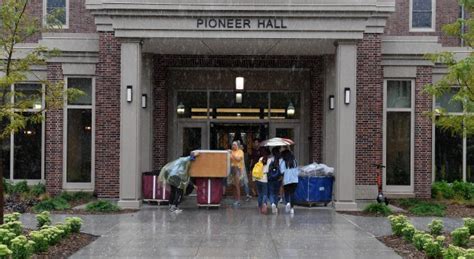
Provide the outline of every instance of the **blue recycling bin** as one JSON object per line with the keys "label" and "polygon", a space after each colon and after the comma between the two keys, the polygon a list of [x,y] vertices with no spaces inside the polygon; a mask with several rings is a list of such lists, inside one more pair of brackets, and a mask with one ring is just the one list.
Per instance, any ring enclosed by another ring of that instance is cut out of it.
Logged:
{"label": "blue recycling bin", "polygon": [[296,203],[301,204],[324,203],[326,205],[332,201],[332,193],[333,189],[334,177],[320,176],[300,176],[297,188],[295,193],[295,197]]}

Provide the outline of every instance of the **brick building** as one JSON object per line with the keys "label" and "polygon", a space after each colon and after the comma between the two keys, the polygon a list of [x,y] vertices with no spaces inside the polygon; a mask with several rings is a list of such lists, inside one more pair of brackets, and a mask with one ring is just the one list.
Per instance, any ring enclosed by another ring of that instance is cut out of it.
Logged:
{"label": "brick building", "polygon": [[[48,110],[44,124],[29,126],[6,141],[1,150],[6,179],[44,181],[51,194],[66,190],[87,190],[96,192],[99,197],[119,199],[122,207],[138,207],[141,199],[141,172],[159,169],[165,163],[194,149],[224,149],[235,139],[243,140],[248,152],[252,152],[252,139],[279,136],[295,139],[294,152],[300,164],[323,162],[336,168],[335,204],[337,209],[355,209],[355,199],[373,199],[377,193],[375,164],[385,164],[383,187],[388,196],[429,197],[433,180],[474,180],[474,154],[468,153],[473,141],[452,136],[434,127],[424,113],[438,106],[447,106],[453,113],[463,108],[448,102],[448,96],[435,100],[422,91],[424,85],[441,79],[447,68],[423,59],[424,53],[451,50],[465,56],[469,52],[458,39],[443,36],[441,26],[463,16],[463,9],[453,0],[317,0],[265,1],[182,0],[170,2],[159,0],[139,0],[132,2],[113,0],[31,0],[29,12],[44,22],[46,14],[57,9],[64,10],[63,27],[40,35],[21,47],[27,49],[39,44],[62,51],[60,56],[52,58],[45,67],[36,67],[27,82],[13,86],[18,91],[39,89],[38,79],[65,80],[65,87],[80,88],[88,94],[59,110]],[[236,89],[236,78],[244,78],[244,89]]]}

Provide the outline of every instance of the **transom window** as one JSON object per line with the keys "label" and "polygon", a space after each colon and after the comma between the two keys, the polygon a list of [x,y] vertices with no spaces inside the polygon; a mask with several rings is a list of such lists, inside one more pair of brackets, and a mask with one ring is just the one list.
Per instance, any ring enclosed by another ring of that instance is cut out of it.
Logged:
{"label": "transom window", "polygon": [[176,111],[178,118],[197,119],[228,120],[266,120],[270,119],[275,120],[280,120],[299,119],[301,115],[301,97],[299,92],[248,92],[238,93],[231,91],[178,91],[177,96]]}
{"label": "transom window", "polygon": [[43,14],[44,20],[44,25],[52,25],[53,27],[64,28],[68,28],[69,22],[69,0],[44,0]]}
{"label": "transom window", "polygon": [[435,5],[435,0],[410,0],[410,31],[434,31],[436,10]]}

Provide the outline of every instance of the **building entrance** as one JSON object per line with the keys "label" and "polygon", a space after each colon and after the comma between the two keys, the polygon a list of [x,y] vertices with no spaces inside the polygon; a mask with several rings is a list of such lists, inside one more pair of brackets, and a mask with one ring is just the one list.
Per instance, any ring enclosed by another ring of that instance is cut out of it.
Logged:
{"label": "building entrance", "polygon": [[253,142],[254,139],[266,139],[269,134],[269,127],[268,123],[211,123],[210,136],[210,148],[214,150],[221,150],[230,149],[231,145],[233,141],[240,141],[244,148],[244,152],[248,153],[252,153],[254,151]]}

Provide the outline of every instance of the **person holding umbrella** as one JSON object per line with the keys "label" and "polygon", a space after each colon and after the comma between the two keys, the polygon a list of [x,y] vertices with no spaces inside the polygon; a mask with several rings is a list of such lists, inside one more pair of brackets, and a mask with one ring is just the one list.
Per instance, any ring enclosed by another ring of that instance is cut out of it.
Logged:
{"label": "person holding umbrella", "polygon": [[280,169],[286,169],[286,167],[282,167],[282,158],[280,152],[280,148],[295,144],[291,139],[283,138],[274,138],[263,141],[260,145],[268,147],[273,147],[271,151],[273,156],[268,159],[269,167],[267,175],[268,177],[268,186],[269,198],[272,208],[272,213],[275,214],[278,212],[278,197],[284,174],[284,171]]}

